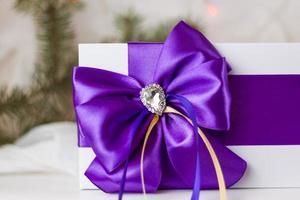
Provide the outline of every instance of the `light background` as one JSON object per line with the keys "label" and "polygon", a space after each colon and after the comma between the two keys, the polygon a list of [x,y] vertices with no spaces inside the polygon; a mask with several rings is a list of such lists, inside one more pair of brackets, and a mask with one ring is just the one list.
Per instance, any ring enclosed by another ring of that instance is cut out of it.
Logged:
{"label": "light background", "polygon": [[[81,0],[85,5],[83,9],[78,12],[74,15],[73,24],[75,30],[78,43],[89,42],[98,42],[101,38],[118,34],[113,24],[114,16],[132,8],[142,15],[146,26],[154,25],[167,19],[183,16],[187,16],[198,22],[204,29],[206,35],[212,42],[300,42],[300,27],[299,23],[300,15],[300,1],[296,0],[203,0],[126,0],[122,1],[118,0]],[[13,0],[0,0],[0,86],[7,85],[12,86],[17,85],[25,87],[30,83],[30,78],[32,73],[37,52],[35,34],[35,27],[30,16],[18,13],[13,8]]]}

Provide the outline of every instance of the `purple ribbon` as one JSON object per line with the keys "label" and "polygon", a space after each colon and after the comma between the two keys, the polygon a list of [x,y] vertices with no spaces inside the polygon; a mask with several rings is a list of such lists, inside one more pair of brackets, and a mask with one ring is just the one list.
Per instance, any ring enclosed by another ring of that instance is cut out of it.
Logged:
{"label": "purple ribbon", "polygon": [[[144,110],[138,117],[136,121],[132,124],[132,128],[131,128],[128,140],[130,141],[130,149],[132,146],[132,142],[134,138],[136,133],[137,133],[138,127],[143,121],[145,117],[147,114],[147,110]],[[126,180],[126,178],[128,166],[130,155],[127,155],[127,159],[126,159],[124,168],[122,178],[120,183],[119,198],[117,199],[122,200],[122,198],[125,186]]]}
{"label": "purple ribbon", "polygon": [[187,99],[182,96],[175,95],[173,94],[169,94],[168,97],[169,100],[175,100],[179,101],[181,105],[185,110],[188,115],[189,119],[191,119],[193,126],[193,130],[195,137],[196,143],[196,161],[195,178],[194,182],[193,191],[192,195],[191,200],[197,200],[199,199],[201,183],[201,178],[200,154],[200,149],[198,148],[200,138],[198,132],[198,127],[197,123],[196,116],[193,106]]}
{"label": "purple ribbon", "polygon": [[[94,68],[84,67],[75,67],[73,74],[74,102],[80,136],[85,144],[81,143],[92,148],[96,156],[88,168],[85,174],[96,186],[106,192],[120,192],[120,183],[124,174],[124,165],[128,166],[124,191],[129,192],[141,192],[141,179],[139,171],[139,164],[141,149],[141,144],[152,116],[149,112],[144,116],[145,108],[139,98],[139,92],[145,86],[152,83],[157,83],[162,86],[167,95],[174,95],[181,96],[192,105],[195,116],[195,124],[206,131],[211,130],[215,132],[221,132],[229,129],[230,121],[230,106],[231,102],[228,85],[228,72],[230,68],[226,61],[203,35],[181,21],[172,31],[163,45],[155,44],[130,43],[128,47],[129,55],[129,76]],[[199,180],[202,189],[212,189],[218,187],[217,179],[210,156],[201,140],[197,143],[193,126],[176,114],[163,114],[158,123],[154,128],[148,142],[144,162],[145,181],[147,192],[154,192],[160,189],[180,189],[193,188],[195,181],[195,176],[197,152],[200,152],[201,164],[201,176]],[[224,174],[226,185],[229,187],[240,179],[246,168],[246,162],[232,152],[210,134],[206,134],[217,154]],[[192,118],[187,108],[176,98],[168,98],[167,104]]]}

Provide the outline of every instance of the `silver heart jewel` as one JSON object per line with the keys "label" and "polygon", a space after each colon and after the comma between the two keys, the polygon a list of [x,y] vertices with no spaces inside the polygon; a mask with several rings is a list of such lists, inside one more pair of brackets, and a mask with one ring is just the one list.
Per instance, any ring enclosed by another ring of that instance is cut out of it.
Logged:
{"label": "silver heart jewel", "polygon": [[162,115],[163,112],[166,106],[166,101],[165,94],[162,87],[160,85],[153,83],[155,84],[150,84],[143,88],[140,92],[140,98],[143,104],[150,112],[160,115]]}

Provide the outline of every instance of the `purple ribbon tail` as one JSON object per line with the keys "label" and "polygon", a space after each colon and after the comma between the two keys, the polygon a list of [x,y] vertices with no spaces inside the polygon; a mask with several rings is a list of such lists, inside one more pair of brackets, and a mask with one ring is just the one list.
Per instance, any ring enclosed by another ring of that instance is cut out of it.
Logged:
{"label": "purple ribbon tail", "polygon": [[198,200],[200,196],[201,179],[200,160],[199,138],[198,131],[198,127],[196,119],[196,115],[192,104],[184,97],[179,95],[169,94],[168,97],[169,99],[173,99],[179,101],[187,113],[188,117],[190,118],[193,124],[193,131],[195,135],[196,141],[196,161],[195,176],[192,195],[191,200]]}
{"label": "purple ribbon tail", "polygon": [[[132,142],[137,132],[139,127],[143,122],[148,113],[147,109],[146,111],[145,109],[138,117],[136,121],[134,122],[130,131],[129,138],[130,145],[129,146],[130,150],[132,148]],[[125,162],[124,169],[121,181],[120,182],[120,188],[118,196],[118,200],[122,200],[124,192],[126,180],[126,177],[130,155],[128,155],[126,160]],[[128,151],[130,152],[132,151]]]}
{"label": "purple ribbon tail", "polygon": [[[125,184],[126,180],[126,176],[128,167],[128,162],[129,158],[127,158],[124,166],[124,169],[122,177],[120,184],[120,188],[118,198],[118,200],[122,200],[122,199],[124,192]],[[131,138],[130,140],[131,142],[133,138]]]}

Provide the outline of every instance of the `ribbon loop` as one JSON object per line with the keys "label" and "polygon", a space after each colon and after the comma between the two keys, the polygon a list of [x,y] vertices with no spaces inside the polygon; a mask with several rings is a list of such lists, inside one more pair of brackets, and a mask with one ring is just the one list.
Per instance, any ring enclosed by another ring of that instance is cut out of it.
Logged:
{"label": "ribbon loop", "polygon": [[[120,200],[124,192],[153,192],[158,189],[193,188],[193,200],[198,198],[200,188],[205,189],[213,189],[219,186],[221,190],[221,196],[224,195],[223,189],[237,182],[243,174],[246,168],[246,162],[232,152],[210,135],[205,135],[198,127],[214,130],[225,130],[229,129],[231,100],[228,86],[227,75],[230,68],[226,61],[203,35],[183,22],[179,22],[172,30],[164,44],[152,44],[132,43],[128,44],[128,76],[91,67],[75,67],[73,71],[74,104],[80,139],[85,147],[91,147],[96,156],[84,174],[99,188],[107,192],[120,192]],[[161,85],[167,95],[174,94],[179,96],[169,99],[167,103],[169,107],[165,111],[170,115],[162,115],[159,120],[146,110],[144,114],[144,107],[139,98],[139,93],[144,85],[157,83]],[[143,150],[143,169],[146,173],[142,174],[145,187],[140,188],[141,178],[139,164],[139,154]],[[152,130],[155,134],[147,137],[147,152],[141,144],[143,137]],[[223,170],[225,182],[218,181],[222,175],[218,171]],[[200,134],[202,140],[195,138],[196,132]],[[214,155],[219,155],[217,161]],[[201,179],[198,177],[201,171]],[[184,155],[195,155],[190,157]]]}

